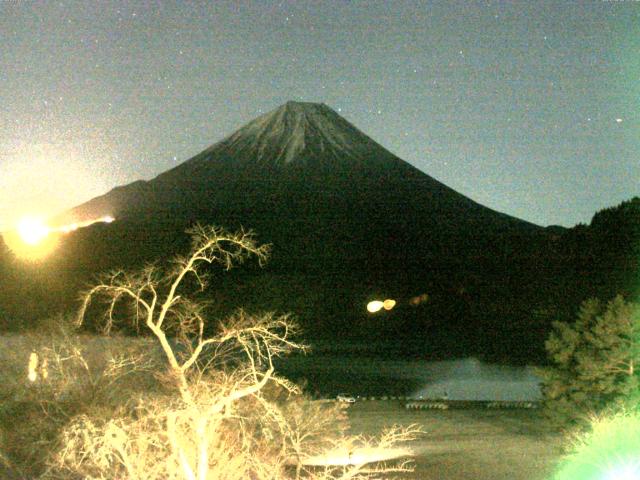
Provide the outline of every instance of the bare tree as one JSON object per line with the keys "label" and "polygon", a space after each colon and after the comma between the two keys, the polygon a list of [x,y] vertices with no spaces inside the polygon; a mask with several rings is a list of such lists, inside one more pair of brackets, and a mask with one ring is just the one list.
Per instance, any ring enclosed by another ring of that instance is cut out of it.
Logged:
{"label": "bare tree", "polygon": [[[132,414],[130,403],[111,418],[95,418],[85,415],[76,418],[64,432],[60,450],[51,463],[49,478],[62,478],[70,472],[83,478],[164,479],[275,479],[295,477],[322,478],[367,478],[364,466],[370,460],[343,463],[340,468],[325,468],[319,473],[307,463],[322,450],[357,444],[359,449],[413,439],[416,428],[394,430],[377,443],[370,439],[349,439],[332,421],[309,422],[310,415],[335,414],[335,409],[321,407],[310,402],[292,403],[300,392],[298,387],[275,373],[274,358],[306,348],[296,340],[297,326],[289,317],[266,314],[256,316],[240,311],[218,326],[215,335],[205,336],[206,319],[203,304],[188,296],[189,281],[202,291],[208,283],[204,265],[218,263],[227,269],[253,255],[261,262],[266,261],[268,246],[258,246],[251,232],[228,233],[221,229],[198,225],[189,231],[194,239],[189,256],[176,258],[171,269],[163,270],[153,264],[135,273],[120,271],[112,272],[84,294],[77,322],[82,325],[93,300],[106,301],[104,331],[108,334],[118,323],[116,313],[123,304],[134,308],[130,319],[137,328],[146,328],[157,339],[168,365],[167,371],[157,377],[164,388],[139,397]],[[407,465],[401,464],[374,471],[406,471]]]}

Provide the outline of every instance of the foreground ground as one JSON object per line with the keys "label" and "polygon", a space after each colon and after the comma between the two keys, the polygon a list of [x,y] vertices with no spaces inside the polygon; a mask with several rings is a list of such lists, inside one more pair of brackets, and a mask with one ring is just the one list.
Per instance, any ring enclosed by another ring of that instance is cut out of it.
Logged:
{"label": "foreground ground", "polygon": [[352,405],[349,409],[352,433],[375,434],[385,427],[395,423],[404,425],[419,423],[426,433],[422,438],[413,442],[411,446],[416,453],[416,472],[401,478],[433,480],[541,480],[549,478],[560,455],[562,437],[546,428],[539,412],[535,410],[500,410],[482,409],[450,410],[406,410],[399,401],[362,401]]}
{"label": "foreground ground", "polygon": [[[418,423],[426,433],[409,446],[415,451],[416,471],[401,478],[435,480],[548,480],[560,455],[561,436],[548,429],[537,410],[496,410],[483,408],[439,410],[406,410],[400,400],[357,401],[348,410],[352,433],[376,436],[385,428],[394,424],[408,425]],[[315,370],[299,369],[310,382],[310,387],[321,392],[348,391],[372,395],[387,392],[398,394],[408,392],[425,381],[422,367],[418,362],[393,364],[350,360],[336,359],[312,364],[326,367],[328,374],[320,377]],[[25,383],[30,352],[49,342],[46,337],[2,336],[0,340],[0,378],[4,386],[0,390],[0,407],[10,405],[13,391]],[[118,351],[126,351],[126,346],[132,344],[130,339],[95,340],[88,350],[99,357],[108,347]],[[7,436],[15,426],[11,415],[6,415],[7,425],[0,424],[0,438],[3,428]],[[331,379],[333,383],[321,384],[321,379]],[[0,478],[10,478],[2,474],[2,463],[0,460]],[[401,371],[407,378],[398,376]],[[11,443],[9,436],[4,441]]]}

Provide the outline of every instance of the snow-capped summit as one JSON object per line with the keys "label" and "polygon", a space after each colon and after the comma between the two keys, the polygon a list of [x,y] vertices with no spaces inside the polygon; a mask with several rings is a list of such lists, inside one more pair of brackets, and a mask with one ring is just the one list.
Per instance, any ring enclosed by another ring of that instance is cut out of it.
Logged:
{"label": "snow-capped summit", "polygon": [[290,101],[250,122],[221,141],[215,144],[166,175],[170,177],[176,174],[182,175],[191,168],[195,169],[200,175],[222,163],[230,167],[240,167],[254,169],[266,168],[276,170],[294,165],[298,167],[335,174],[345,169],[387,166],[405,164],[403,168],[414,169],[363,133],[328,106],[321,103],[297,102]]}
{"label": "snow-capped summit", "polygon": [[332,109],[324,104],[291,101],[270,112],[255,119],[221,142],[218,147],[224,146],[230,153],[239,156],[248,153],[254,154],[253,160],[258,163],[281,164],[289,164],[295,161],[306,162],[310,157],[326,156],[348,159],[364,155],[373,147],[382,148],[340,116]]}

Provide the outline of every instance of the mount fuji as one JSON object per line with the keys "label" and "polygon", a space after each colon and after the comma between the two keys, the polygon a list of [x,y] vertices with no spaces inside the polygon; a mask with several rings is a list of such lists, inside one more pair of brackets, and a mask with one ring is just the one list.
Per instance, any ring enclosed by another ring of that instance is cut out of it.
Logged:
{"label": "mount fuji", "polygon": [[188,223],[196,220],[231,226],[241,225],[254,229],[267,241],[273,242],[277,253],[283,248],[307,256],[312,252],[324,258],[329,251],[343,260],[365,257],[368,262],[381,258],[432,258],[450,254],[462,256],[483,254],[497,236],[529,234],[544,229],[487,208],[458,193],[402,160],[374,141],[324,104],[290,102],[256,119],[194,157],[149,181],[139,181],[115,189],[73,209],[57,219],[61,223],[77,222],[110,215],[122,221]]}
{"label": "mount fuji", "polygon": [[[539,343],[541,332],[530,326],[529,305],[535,301],[539,259],[549,233],[546,229],[480,205],[395,156],[324,104],[289,102],[252,121],[194,157],[148,181],[137,181],[114,189],[72,209],[53,220],[60,225],[108,216],[116,217],[114,223],[91,226],[70,234],[44,268],[57,274],[55,279],[43,279],[43,287],[55,301],[71,308],[78,289],[95,273],[119,267],[130,268],[168,257],[189,248],[184,230],[195,222],[214,224],[232,230],[241,226],[256,231],[260,242],[272,244],[272,258],[265,270],[245,269],[220,278],[212,297],[221,314],[237,306],[293,312],[308,330],[326,338],[338,335],[371,344],[399,339],[403,349],[412,341],[420,351],[425,345],[452,345],[466,355],[498,348],[506,341],[506,350],[520,350],[523,335],[534,335]],[[396,298],[399,306],[392,312],[372,319],[363,307],[374,298]],[[424,306],[409,307],[409,299],[419,295],[430,300]]]}

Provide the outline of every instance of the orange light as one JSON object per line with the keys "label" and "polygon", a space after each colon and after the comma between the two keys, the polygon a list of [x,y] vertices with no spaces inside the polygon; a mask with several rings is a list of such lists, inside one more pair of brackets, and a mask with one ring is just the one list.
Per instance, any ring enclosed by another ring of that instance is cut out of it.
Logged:
{"label": "orange light", "polygon": [[35,261],[42,259],[51,253],[57,245],[59,236],[40,218],[32,216],[24,216],[18,223],[15,230],[2,233],[3,238],[6,244],[17,257],[24,260]]}
{"label": "orange light", "polygon": [[50,234],[50,228],[46,225],[42,219],[35,217],[28,216],[23,218],[18,222],[17,231],[22,240],[29,245],[35,246]]}
{"label": "orange light", "polygon": [[96,219],[79,223],[73,223],[53,228],[47,225],[44,221],[37,217],[31,216],[25,216],[18,223],[15,230],[2,233],[3,238],[6,244],[17,257],[24,260],[33,261],[38,261],[49,255],[56,248],[62,234],[67,234],[81,228],[97,223],[112,223],[115,219],[111,216],[106,216]]}
{"label": "orange light", "polygon": [[423,303],[426,303],[429,299],[429,295],[425,293],[420,295],[412,297],[409,301],[410,305],[415,306],[417,306]]}
{"label": "orange light", "polygon": [[396,305],[396,301],[392,299],[386,299],[383,303],[383,308],[388,311],[392,309]]}
{"label": "orange light", "polygon": [[371,313],[375,313],[383,309],[383,308],[388,311],[392,309],[396,305],[396,301],[392,299],[387,299],[383,301],[377,300],[372,301],[367,304],[367,310]]}
{"label": "orange light", "polygon": [[92,225],[96,223],[111,223],[116,219],[113,217],[109,215],[98,218],[82,222],[76,222],[61,226],[54,229],[53,230],[65,233],[68,233],[76,230],[82,228]]}

